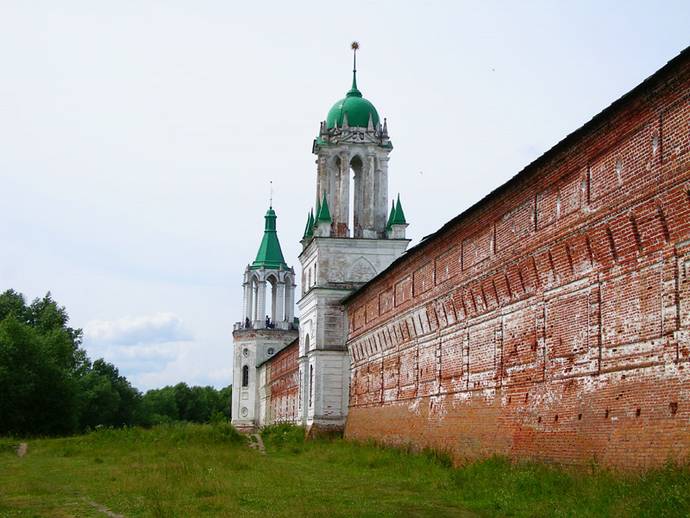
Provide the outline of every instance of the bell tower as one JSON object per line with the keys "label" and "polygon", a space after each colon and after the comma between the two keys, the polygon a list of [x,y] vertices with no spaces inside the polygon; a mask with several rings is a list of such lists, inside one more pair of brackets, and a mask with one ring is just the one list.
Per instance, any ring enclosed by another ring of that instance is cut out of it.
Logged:
{"label": "bell tower", "polygon": [[364,98],[357,86],[356,52],[359,47],[356,42],[352,45],[354,62],[352,84],[345,97],[336,103],[328,113],[326,120],[321,123],[318,136],[313,142],[313,153],[317,155],[317,170],[316,205],[320,204],[325,196],[330,208],[332,219],[332,236],[337,237],[346,237],[375,239],[385,237],[388,179],[388,158],[393,147],[388,135],[387,122],[384,118],[382,125],[377,110],[371,102]]}
{"label": "bell tower", "polygon": [[266,423],[265,399],[259,393],[259,388],[262,384],[258,377],[258,367],[268,360],[298,337],[297,325],[294,316],[294,291],[296,287],[294,270],[285,263],[277,234],[276,225],[277,216],[271,205],[265,215],[264,233],[255,260],[245,268],[243,283],[243,311],[242,320],[236,323],[233,330],[234,358],[232,402],[232,424],[242,430],[252,430]]}
{"label": "bell tower", "polygon": [[407,225],[399,198],[388,214],[388,160],[393,147],[389,137],[387,120],[382,122],[374,105],[363,96],[357,85],[356,55],[359,45],[354,41],[352,84],[345,97],[334,104],[321,124],[311,151],[317,156],[315,210],[309,211],[302,241],[303,250],[299,257],[302,268],[302,296],[298,302],[300,313],[299,367],[300,373],[300,421],[310,430],[338,430],[343,429],[348,408],[350,359],[346,345],[347,324],[341,300],[382,271],[405,251],[409,242],[405,235]]}

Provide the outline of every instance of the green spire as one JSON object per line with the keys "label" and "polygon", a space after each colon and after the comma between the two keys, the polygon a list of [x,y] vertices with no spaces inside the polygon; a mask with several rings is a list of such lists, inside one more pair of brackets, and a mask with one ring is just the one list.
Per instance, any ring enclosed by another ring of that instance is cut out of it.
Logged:
{"label": "green spire", "polygon": [[395,209],[395,202],[396,201],[392,200],[390,215],[389,216],[386,227],[386,230],[391,230],[392,226],[392,222],[394,217]]}
{"label": "green spire", "polygon": [[317,216],[317,225],[322,222],[331,223],[332,221],[327,201],[325,191],[323,197]]}
{"label": "green spire", "polygon": [[303,239],[305,239],[308,237],[308,233],[310,228],[310,214],[308,211],[307,220],[303,234]]}
{"label": "green spire", "polygon": [[328,112],[326,120],[326,128],[330,129],[342,127],[346,117],[349,127],[355,127],[368,128],[370,120],[374,127],[378,127],[380,121],[378,113],[372,103],[363,97],[357,86],[356,67],[356,53],[359,48],[358,42],[353,42],[351,46],[353,53],[353,72],[351,89],[346,93],[346,97],[335,103]]}
{"label": "green spire", "polygon": [[253,269],[258,269],[262,268],[273,269],[288,269],[283,256],[276,230],[276,213],[270,206],[265,216],[265,228],[263,237],[255,260],[250,267]]}
{"label": "green spire", "polygon": [[314,221],[313,211],[309,211],[307,221],[303,237],[303,239],[308,239],[312,237],[313,237]]}
{"label": "green spire", "polygon": [[406,222],[404,213],[401,204],[400,197],[398,193],[397,201],[390,225],[403,225],[407,224]]}

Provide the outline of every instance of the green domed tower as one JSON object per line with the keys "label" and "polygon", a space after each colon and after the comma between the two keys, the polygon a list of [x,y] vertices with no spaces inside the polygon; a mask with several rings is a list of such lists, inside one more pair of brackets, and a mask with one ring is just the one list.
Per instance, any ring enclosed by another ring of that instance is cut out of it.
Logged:
{"label": "green domed tower", "polygon": [[374,239],[387,237],[386,229],[387,217],[388,156],[393,147],[388,135],[387,121],[381,118],[375,106],[363,96],[357,84],[356,52],[359,46],[356,42],[352,44],[354,64],[351,87],[343,98],[337,101],[329,110],[325,120],[321,122],[319,136],[314,140],[312,152],[318,156],[317,188],[315,205],[320,204],[325,197],[331,213],[330,227],[318,221],[313,234],[318,237],[345,237]]}
{"label": "green domed tower", "polygon": [[357,85],[356,56],[358,44],[353,42],[352,48],[355,52],[352,86],[345,96],[331,107],[314,142],[313,151],[317,156],[316,212],[309,210],[302,240],[303,250],[299,257],[302,270],[302,293],[298,303],[300,318],[299,333],[299,421],[308,429],[343,430],[348,409],[348,392],[351,361],[345,340],[348,324],[342,305],[343,299],[384,270],[406,251],[409,240],[405,239],[406,220],[399,200],[392,208],[388,225],[388,162],[392,147],[388,135],[387,124],[372,103],[364,98]]}

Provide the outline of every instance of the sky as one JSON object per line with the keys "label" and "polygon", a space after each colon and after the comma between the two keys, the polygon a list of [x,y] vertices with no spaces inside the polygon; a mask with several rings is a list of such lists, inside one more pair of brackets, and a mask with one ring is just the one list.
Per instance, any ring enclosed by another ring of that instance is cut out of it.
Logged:
{"label": "sky", "polygon": [[105,357],[142,390],[180,382],[221,387],[232,382],[232,324],[242,318],[242,273],[259,248],[272,180],[279,235],[286,260],[299,271],[298,253],[307,212],[314,202],[316,168],[310,146],[331,105],[345,95],[351,80],[351,41],[358,40],[358,87],[387,121],[394,148],[389,165],[389,193],[401,195],[413,244],[489,193],[690,45],[690,4],[686,1],[625,1],[558,2],[426,1],[273,2],[121,0],[117,2],[0,0],[0,291],[13,288],[31,300],[49,291],[71,316],[70,325],[84,329],[84,347],[92,358]]}

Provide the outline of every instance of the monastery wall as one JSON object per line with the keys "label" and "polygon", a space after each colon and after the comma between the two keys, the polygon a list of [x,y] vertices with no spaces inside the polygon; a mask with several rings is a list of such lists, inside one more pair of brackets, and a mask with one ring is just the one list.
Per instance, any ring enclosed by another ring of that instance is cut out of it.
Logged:
{"label": "monastery wall", "polygon": [[299,348],[298,341],[297,340],[276,354],[270,361],[265,364],[266,372],[267,415],[266,424],[271,424],[281,422],[288,422],[297,423],[299,419],[298,405],[299,401],[299,382],[298,359]]}
{"label": "monastery wall", "polygon": [[[347,437],[449,450],[458,461],[494,454],[576,463],[595,461],[605,465],[629,468],[658,465],[669,459],[686,459],[690,449],[690,56],[687,51],[586,124],[493,193],[406,254],[347,301],[348,343],[352,364]],[[469,181],[478,172],[464,172]]]}

